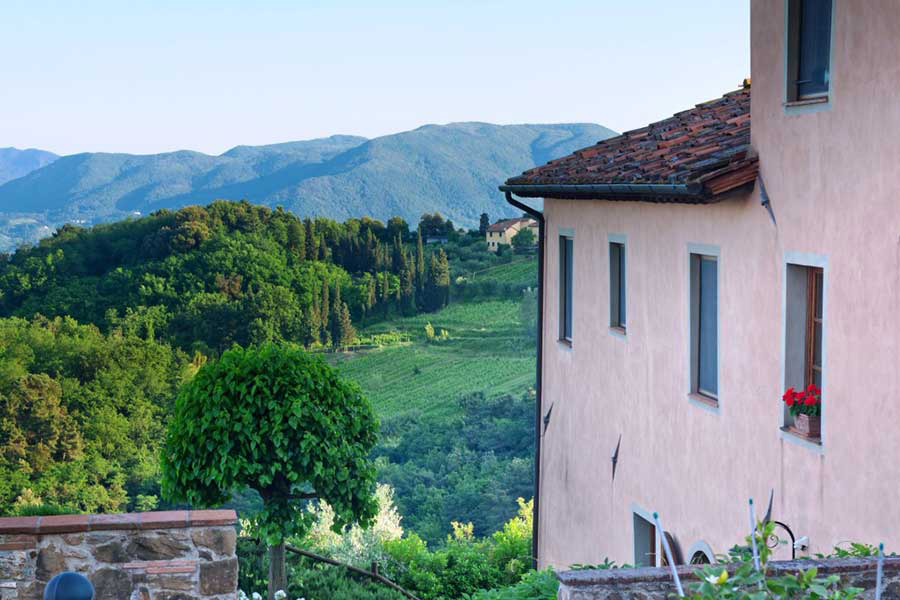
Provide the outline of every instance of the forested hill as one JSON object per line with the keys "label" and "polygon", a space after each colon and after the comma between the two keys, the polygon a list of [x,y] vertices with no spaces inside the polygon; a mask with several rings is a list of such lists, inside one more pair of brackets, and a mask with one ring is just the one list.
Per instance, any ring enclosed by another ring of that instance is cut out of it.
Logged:
{"label": "forested hill", "polygon": [[153,155],[89,153],[66,156],[27,175],[0,185],[0,213],[38,215],[42,222],[53,225],[71,221],[103,222],[140,212],[144,214],[163,208],[171,209],[217,199],[242,200],[274,207],[280,205],[300,216],[321,216],[343,220],[361,214],[384,220],[396,215],[412,222],[425,212],[439,212],[460,225],[475,226],[482,211],[499,216],[512,213],[496,188],[506,177],[614,135],[610,129],[594,124],[525,125],[495,125],[483,123],[459,123],[441,126],[427,125],[411,131],[370,139],[345,136],[259,147],[240,146],[218,156],[185,151]]}
{"label": "forested hill", "polygon": [[58,156],[50,152],[36,149],[28,149],[22,150],[11,147],[0,148],[0,185],[8,181],[19,178],[56,160]]}
{"label": "forested hill", "polygon": [[[190,206],[174,212],[163,210],[144,218],[85,228],[67,225],[35,247],[21,249],[0,264],[0,317],[66,316],[113,331],[164,341],[186,350],[215,355],[235,342],[241,345],[286,340],[310,346],[347,344],[354,337],[353,324],[364,318],[370,322],[388,314],[409,314],[443,307],[449,294],[449,265],[444,251],[424,247],[402,219],[393,218],[386,225],[366,218],[339,223],[325,218],[302,220],[284,210],[218,201],[206,207]],[[452,230],[452,225],[436,217],[426,223],[443,235]]]}

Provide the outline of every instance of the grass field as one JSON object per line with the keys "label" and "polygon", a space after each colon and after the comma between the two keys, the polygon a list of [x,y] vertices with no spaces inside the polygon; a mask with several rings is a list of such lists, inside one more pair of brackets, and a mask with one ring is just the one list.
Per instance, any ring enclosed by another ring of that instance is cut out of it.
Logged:
{"label": "grass field", "polygon": [[[523,337],[519,320],[519,302],[510,300],[486,300],[451,305],[441,311],[378,324],[361,331],[365,335],[390,331],[410,332],[412,344],[348,354],[332,354],[329,358],[345,375],[360,383],[381,418],[392,417],[414,409],[429,413],[451,413],[456,411],[455,399],[465,394],[482,391],[489,396],[511,393],[520,393],[535,385],[535,343]],[[429,321],[438,333],[445,328],[451,338],[443,342],[427,343],[424,328]]]}
{"label": "grass field", "polygon": [[493,280],[499,283],[526,284],[536,285],[537,281],[537,260],[533,255],[522,258],[516,258],[511,262],[507,264],[501,264],[473,273],[471,277],[472,281],[489,280]]}

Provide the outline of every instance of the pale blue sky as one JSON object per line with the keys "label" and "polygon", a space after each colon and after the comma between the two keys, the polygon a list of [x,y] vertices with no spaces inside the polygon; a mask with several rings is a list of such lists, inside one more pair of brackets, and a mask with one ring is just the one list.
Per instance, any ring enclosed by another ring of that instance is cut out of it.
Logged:
{"label": "pale blue sky", "polygon": [[346,133],[372,137],[434,123],[474,120],[503,123],[596,122],[620,131],[638,127],[734,89],[749,72],[749,8],[747,0],[419,0],[415,1],[209,0],[3,0],[0,6],[0,146],[37,147],[64,154],[85,151],[156,152],[187,148],[218,154],[237,144],[263,144]]}

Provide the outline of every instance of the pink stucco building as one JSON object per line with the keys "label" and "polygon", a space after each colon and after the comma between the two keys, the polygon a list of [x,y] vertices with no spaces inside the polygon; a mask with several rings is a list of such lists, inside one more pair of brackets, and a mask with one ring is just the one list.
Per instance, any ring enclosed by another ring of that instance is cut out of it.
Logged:
{"label": "pink stucco building", "polygon": [[[539,431],[536,551],[540,566],[600,562],[606,557],[626,563],[660,564],[660,535],[648,518],[656,510],[686,562],[725,552],[748,533],[747,498],[755,497],[760,517],[774,490],[772,516],[808,542],[804,553],[827,552],[841,541],[885,542],[888,549],[900,550],[900,146],[900,4],[896,0],[753,0],[751,14],[752,84],[650,126],[603,142],[509,180],[502,188],[518,207],[518,198],[545,198],[542,220],[542,316],[537,427]],[[821,387],[821,434],[799,434],[781,398],[786,388]],[[782,546],[775,555],[788,558],[791,548]]]}

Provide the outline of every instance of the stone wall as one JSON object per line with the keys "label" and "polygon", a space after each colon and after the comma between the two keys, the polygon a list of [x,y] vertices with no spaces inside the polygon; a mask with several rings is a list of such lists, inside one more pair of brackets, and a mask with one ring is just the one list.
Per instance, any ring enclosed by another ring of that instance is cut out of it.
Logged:
{"label": "stone wall", "polygon": [[41,600],[45,584],[55,575],[64,571],[75,571],[89,578],[96,589],[95,600],[235,600],[238,582],[238,560],[236,556],[236,513],[232,510],[210,510],[206,511],[180,511],[95,515],[0,518],[0,600]]}
{"label": "stone wall", "polygon": [[[638,568],[628,569],[568,571],[557,574],[560,581],[558,600],[668,600],[676,591],[669,568]],[[846,584],[865,589],[864,598],[873,599],[876,576],[876,559],[845,559],[778,561],[768,563],[768,573],[773,576],[792,574],[815,567],[819,576],[839,575]],[[884,562],[882,600],[900,600],[900,558],[886,558]],[[680,566],[678,571],[686,592],[690,584],[697,581],[693,576],[696,567]],[[729,571],[735,568],[731,565]]]}

